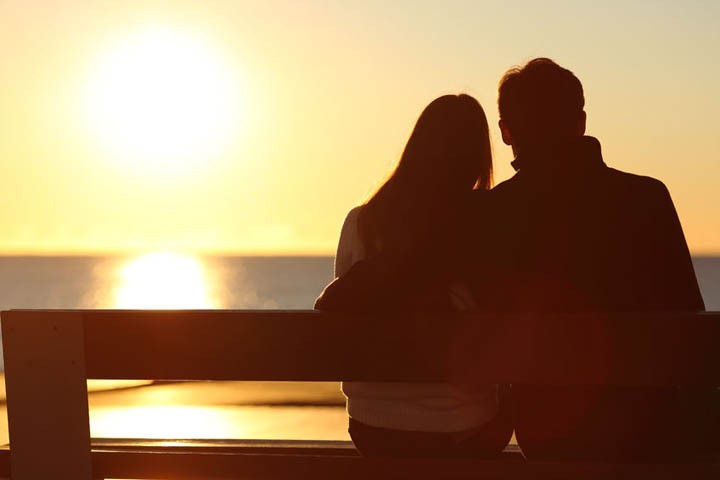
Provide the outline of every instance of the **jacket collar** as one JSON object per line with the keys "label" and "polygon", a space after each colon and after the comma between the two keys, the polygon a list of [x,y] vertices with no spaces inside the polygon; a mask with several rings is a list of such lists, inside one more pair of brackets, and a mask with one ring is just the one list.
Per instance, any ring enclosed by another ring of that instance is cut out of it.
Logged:
{"label": "jacket collar", "polygon": [[562,139],[558,141],[539,144],[518,154],[511,164],[516,171],[529,171],[582,170],[592,169],[605,166],[602,156],[600,143],[596,138],[589,136],[583,136]]}

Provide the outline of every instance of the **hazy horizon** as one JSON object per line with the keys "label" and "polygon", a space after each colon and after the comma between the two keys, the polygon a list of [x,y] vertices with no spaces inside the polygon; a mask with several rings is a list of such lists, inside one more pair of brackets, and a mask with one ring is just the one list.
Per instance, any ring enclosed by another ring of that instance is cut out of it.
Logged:
{"label": "hazy horizon", "polygon": [[[209,252],[186,250],[128,250],[124,251],[90,252],[70,252],[48,253],[42,252],[20,253],[10,253],[0,252],[0,258],[27,258],[38,257],[55,258],[78,257],[101,258],[106,257],[110,258],[115,257],[131,258],[151,254],[164,253],[168,253],[191,256],[210,258],[216,257],[221,258],[334,258],[336,252],[318,253],[299,253],[293,252],[277,253],[233,252],[219,252],[215,251]],[[720,253],[691,253],[691,258],[720,258]]]}

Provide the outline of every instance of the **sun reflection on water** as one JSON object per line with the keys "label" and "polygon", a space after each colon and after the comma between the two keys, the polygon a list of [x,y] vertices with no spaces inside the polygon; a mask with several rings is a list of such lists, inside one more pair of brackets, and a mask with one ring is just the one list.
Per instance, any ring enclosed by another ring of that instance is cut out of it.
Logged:
{"label": "sun reflection on water", "polygon": [[211,283],[204,265],[195,257],[171,252],[154,252],[134,259],[123,265],[119,273],[119,281],[114,292],[114,308],[149,309],[173,309],[192,308],[203,309],[218,308],[218,303],[212,294]]}

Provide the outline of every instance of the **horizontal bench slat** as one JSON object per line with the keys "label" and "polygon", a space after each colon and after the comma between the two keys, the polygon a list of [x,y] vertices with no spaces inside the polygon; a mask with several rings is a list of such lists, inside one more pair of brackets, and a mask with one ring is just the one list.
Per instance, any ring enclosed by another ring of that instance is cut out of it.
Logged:
{"label": "horizontal bench slat", "polygon": [[[720,313],[640,313],[537,315],[472,313],[457,314],[390,314],[361,317],[308,311],[80,311],[84,324],[87,378],[102,379],[331,381],[431,381],[517,383],[557,385],[680,386],[720,386]],[[3,312],[3,320],[22,320],[25,310]],[[49,317],[59,312],[45,311]]]}
{"label": "horizontal bench slat", "polygon": [[341,381],[451,381],[461,383],[490,382],[595,385],[720,385],[720,314],[670,314],[564,315],[524,316],[516,315],[464,314],[454,318],[447,314],[397,315],[362,317],[306,311],[280,312],[84,312],[87,370],[89,378]]}
{"label": "horizontal bench slat", "polygon": [[[102,450],[158,451],[222,453],[284,454],[289,455],[296,454],[329,456],[358,456],[359,454],[351,441],[303,440],[236,439],[154,439],[132,438],[95,438],[91,440],[92,448]],[[519,454],[519,449],[511,445],[507,452],[513,452]]]}
{"label": "horizontal bench slat", "polygon": [[[545,479],[561,480],[622,478],[643,479],[715,479],[720,473],[720,461],[686,464],[627,464],[527,462],[521,459],[516,449],[509,449],[496,460],[370,459],[351,454],[344,454],[349,448],[334,444],[346,442],[261,441],[254,446],[252,441],[244,441],[234,449],[227,441],[196,441],[209,447],[218,444],[215,450],[179,445],[161,446],[152,441],[136,439],[94,439],[92,454],[93,474],[97,477],[128,478],[175,478],[179,479],[218,478],[251,478],[280,480],[301,478],[326,479],[408,478]],[[9,450],[4,446],[0,450],[0,475],[9,475]],[[137,444],[135,450],[129,448],[132,443]]]}

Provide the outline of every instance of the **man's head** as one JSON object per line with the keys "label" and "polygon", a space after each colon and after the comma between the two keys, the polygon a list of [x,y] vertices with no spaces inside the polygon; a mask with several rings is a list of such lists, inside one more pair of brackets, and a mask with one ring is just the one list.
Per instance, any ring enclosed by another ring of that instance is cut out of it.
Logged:
{"label": "man's head", "polygon": [[544,58],[537,58],[530,61],[524,66],[509,69],[500,81],[498,102],[502,135],[505,143],[512,146],[515,153],[528,145],[547,142],[567,137],[585,135],[585,120],[583,88],[579,80],[571,71],[561,67],[550,59]]}

